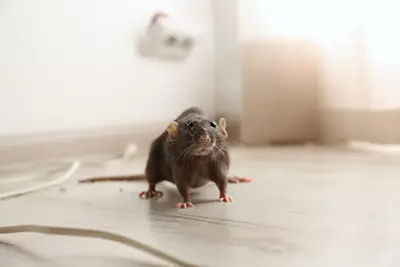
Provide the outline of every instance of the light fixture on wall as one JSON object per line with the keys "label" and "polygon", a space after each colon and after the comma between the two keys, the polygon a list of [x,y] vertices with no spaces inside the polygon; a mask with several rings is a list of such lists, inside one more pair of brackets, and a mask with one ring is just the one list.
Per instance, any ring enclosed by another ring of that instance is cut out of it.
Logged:
{"label": "light fixture on wall", "polygon": [[139,47],[140,54],[144,57],[149,57],[167,60],[183,60],[187,58],[193,49],[196,42],[195,38],[196,34],[194,30],[187,26],[187,24],[179,23],[168,15],[161,12],[156,12],[151,18],[147,30],[140,40]]}

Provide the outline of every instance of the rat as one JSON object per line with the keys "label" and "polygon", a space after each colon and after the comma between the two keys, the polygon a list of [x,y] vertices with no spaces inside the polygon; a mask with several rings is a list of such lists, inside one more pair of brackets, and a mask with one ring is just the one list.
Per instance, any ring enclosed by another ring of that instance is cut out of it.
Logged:
{"label": "rat", "polygon": [[138,175],[94,178],[81,180],[80,183],[96,182],[103,181],[129,181],[146,179],[148,184],[148,189],[140,194],[140,197],[146,199],[156,199],[162,197],[162,192],[156,190],[156,185],[161,182],[166,181],[175,184],[182,198],[182,200],[176,204],[176,208],[190,208],[194,206],[190,198],[190,189],[201,187],[210,181],[215,183],[219,191],[219,200],[222,202],[233,202],[232,197],[227,194],[227,183],[251,182],[251,179],[227,176],[230,165],[230,159],[227,142],[228,134],[226,129],[227,125],[225,118],[220,118],[218,122],[208,119],[204,112],[198,107],[190,107],[182,112],[151,144],[145,170],[145,175]]}

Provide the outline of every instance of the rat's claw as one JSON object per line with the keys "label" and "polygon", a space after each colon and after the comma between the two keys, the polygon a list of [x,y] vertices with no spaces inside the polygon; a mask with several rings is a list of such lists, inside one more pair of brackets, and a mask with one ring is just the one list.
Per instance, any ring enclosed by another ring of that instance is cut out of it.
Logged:
{"label": "rat's claw", "polygon": [[228,180],[229,183],[247,183],[252,181],[252,179],[251,178],[241,177],[236,176],[234,177],[229,177]]}
{"label": "rat's claw", "polygon": [[180,202],[176,204],[175,208],[183,209],[190,208],[195,207],[193,206],[195,205],[190,202]]}
{"label": "rat's claw", "polygon": [[231,196],[227,195],[220,197],[220,202],[224,202],[228,203],[229,202],[233,202],[233,198]]}
{"label": "rat's claw", "polygon": [[153,191],[144,191],[139,194],[139,197],[143,199],[151,199],[149,198],[156,199],[163,197],[161,196],[163,195],[161,191],[157,191],[155,190]]}

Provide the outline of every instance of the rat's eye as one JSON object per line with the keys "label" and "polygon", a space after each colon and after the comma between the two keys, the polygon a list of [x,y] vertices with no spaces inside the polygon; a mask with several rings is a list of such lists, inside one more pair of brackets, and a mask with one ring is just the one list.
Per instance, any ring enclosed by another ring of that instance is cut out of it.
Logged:
{"label": "rat's eye", "polygon": [[211,127],[216,128],[217,125],[216,124],[214,121],[211,121],[210,124]]}
{"label": "rat's eye", "polygon": [[191,122],[187,124],[187,128],[190,129],[192,129],[194,127],[194,123],[192,122]]}

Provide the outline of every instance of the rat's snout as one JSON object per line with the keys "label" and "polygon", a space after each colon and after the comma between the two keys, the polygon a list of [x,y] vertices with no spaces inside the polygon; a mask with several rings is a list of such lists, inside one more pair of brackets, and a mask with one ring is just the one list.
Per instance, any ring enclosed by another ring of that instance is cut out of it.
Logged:
{"label": "rat's snout", "polygon": [[211,142],[211,137],[207,134],[202,134],[199,138],[199,142],[203,144],[210,144]]}

